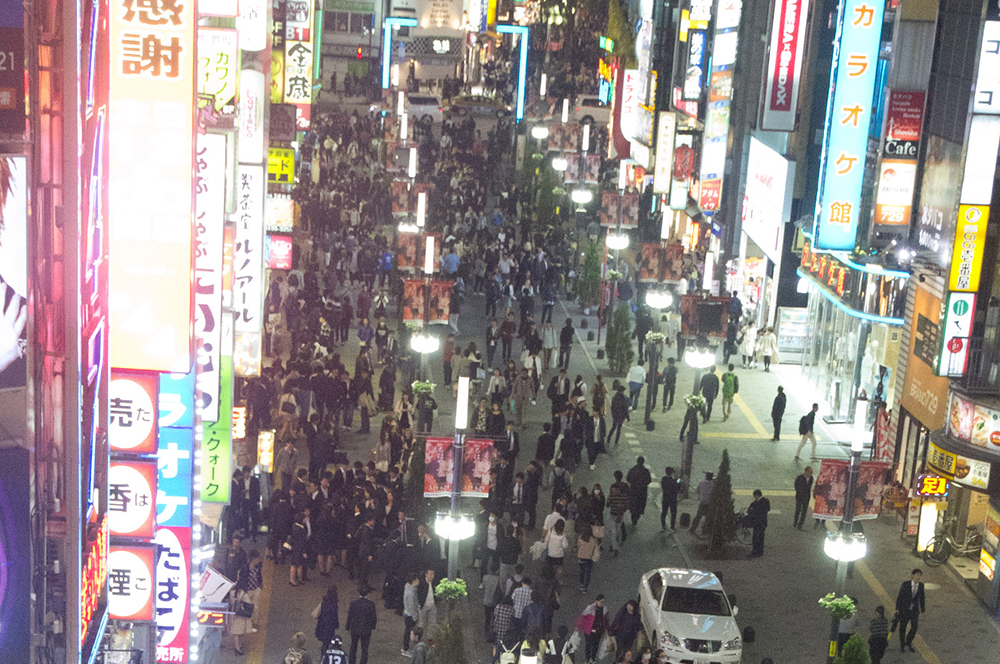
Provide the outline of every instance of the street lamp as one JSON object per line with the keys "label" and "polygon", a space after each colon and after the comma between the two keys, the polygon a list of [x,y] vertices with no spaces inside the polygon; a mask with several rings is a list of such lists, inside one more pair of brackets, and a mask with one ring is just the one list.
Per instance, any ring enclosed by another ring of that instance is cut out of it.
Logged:
{"label": "street lamp", "polygon": [[589,204],[593,199],[593,193],[587,189],[577,189],[572,191],[571,196],[571,200],[575,203],[581,205]]}
{"label": "street lamp", "polygon": [[446,526],[447,536],[449,540],[448,553],[448,578],[452,579],[456,578],[458,567],[459,542],[475,533],[474,523],[471,530],[461,522],[463,518],[458,511],[458,501],[461,491],[462,466],[464,459],[464,453],[465,431],[468,425],[470,379],[467,375],[458,379],[458,389],[455,416],[455,426],[452,489],[451,487],[449,517],[451,524]]}
{"label": "street lamp", "polygon": [[[435,532],[440,536],[450,541],[459,541],[467,539],[471,537],[475,534],[475,523],[472,519],[465,515],[452,515],[448,513],[439,513],[436,518],[435,523]],[[449,578],[453,578],[450,572],[449,573]]]}
{"label": "street lamp", "polygon": [[[707,339],[700,337],[688,347],[684,355],[685,364],[694,369],[694,379],[693,394],[699,395],[701,374],[703,370],[713,365],[715,361],[715,349],[708,345]],[[687,434],[682,451],[681,465],[682,489],[685,498],[690,484],[693,461],[693,449],[698,437],[698,415],[696,412],[693,419],[688,428]]]}
{"label": "street lamp", "polygon": [[708,347],[690,347],[685,351],[684,360],[687,365],[699,371],[710,367],[715,361],[715,354],[714,350]]}
{"label": "street lamp", "polygon": [[531,128],[531,133],[532,137],[540,141],[548,138],[549,134],[549,130],[547,126],[541,125],[537,125]]}
{"label": "street lamp", "polygon": [[606,242],[608,248],[615,250],[625,249],[629,246],[630,240],[627,234],[619,232],[620,233],[610,233],[607,235]]}
{"label": "street lamp", "polygon": [[[843,516],[838,533],[830,533],[824,544],[824,552],[836,562],[836,595],[843,595],[846,584],[847,564],[860,559],[866,554],[867,546],[863,533],[853,533],[854,499],[864,444],[867,438],[867,418],[869,402],[866,397],[860,396],[855,403],[855,418],[848,478],[844,499]],[[839,619],[831,616],[831,629],[827,663],[832,663],[836,655],[839,626]]]}
{"label": "street lamp", "polygon": [[654,309],[664,309],[673,305],[673,295],[668,291],[665,290],[661,291],[651,290],[646,292],[645,302],[648,306]]}
{"label": "street lamp", "polygon": [[438,337],[424,332],[419,332],[412,335],[410,341],[410,346],[412,350],[423,355],[436,352],[440,346],[440,341]]}
{"label": "street lamp", "polygon": [[552,168],[557,171],[563,172],[567,170],[568,166],[568,160],[563,157],[556,157],[552,159]]}

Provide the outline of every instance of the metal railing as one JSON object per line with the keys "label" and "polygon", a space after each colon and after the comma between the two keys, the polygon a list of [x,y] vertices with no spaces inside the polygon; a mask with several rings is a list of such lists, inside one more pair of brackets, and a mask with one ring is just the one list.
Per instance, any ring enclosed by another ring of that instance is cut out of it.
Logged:
{"label": "metal railing", "polygon": [[[1000,394],[1000,348],[986,342],[982,337],[955,337],[948,341],[953,344],[963,343],[967,348],[966,353],[952,353],[942,359],[942,374],[950,377],[970,393],[989,394]],[[963,360],[965,365],[963,370]]]}

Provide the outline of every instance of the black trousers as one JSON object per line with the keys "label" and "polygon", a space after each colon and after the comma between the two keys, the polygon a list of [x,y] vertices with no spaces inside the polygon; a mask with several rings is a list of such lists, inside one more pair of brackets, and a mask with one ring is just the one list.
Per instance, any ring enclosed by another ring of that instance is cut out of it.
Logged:
{"label": "black trousers", "polygon": [[706,402],[704,418],[703,418],[705,422],[709,421],[711,417],[714,401],[716,397],[712,396],[713,397],[705,397],[705,402]]}
{"label": "black trousers", "polygon": [[411,633],[416,625],[416,619],[404,614],[404,625],[403,646],[403,650],[410,650]]}
{"label": "black trousers", "polygon": [[[502,360],[505,364],[511,359],[512,353],[512,347],[513,339],[509,340],[502,340]],[[450,376],[449,379],[450,382]]]}
{"label": "black trousers", "polygon": [[764,543],[766,527],[760,526],[753,527],[752,538],[752,555],[756,555],[758,556],[763,555],[764,549]]}
{"label": "black trousers", "polygon": [[[899,628],[898,633],[901,650],[906,646],[910,646],[917,632],[919,619],[919,611],[915,610],[911,612],[907,611],[899,611]],[[907,624],[911,626],[907,635]]]}
{"label": "black trousers", "polygon": [[558,363],[557,368],[562,368],[564,367],[568,369],[569,365],[571,350],[571,346],[560,346],[558,359]]}
{"label": "black trousers", "polygon": [[809,500],[808,496],[803,500],[797,497],[796,500],[795,511],[793,523],[795,527],[799,528],[803,525],[808,513]]}
{"label": "black trousers", "polygon": [[780,435],[782,419],[782,416],[776,416],[772,415],[772,423],[774,432],[773,439],[776,440],[780,440]]}
{"label": "black trousers", "polygon": [[671,408],[673,404],[676,386],[676,383],[671,384],[663,384],[663,392],[662,405],[666,408]]}
{"label": "black trousers", "polygon": [[611,442],[611,439],[613,435],[615,436],[614,445],[617,446],[619,441],[624,420],[613,420],[612,427],[608,434],[607,442]]}
{"label": "black trousers", "polygon": [[[368,656],[369,644],[371,636],[371,632],[361,633],[355,633],[351,632],[351,639],[350,656],[349,661],[358,664],[367,664],[368,660]],[[357,652],[359,643],[361,647],[361,658],[357,660]]]}
{"label": "black trousers", "polygon": [[443,361],[444,385],[446,386],[450,386],[452,382],[452,370],[451,361]]}
{"label": "black trousers", "polygon": [[670,502],[664,501],[661,508],[661,528],[666,528],[666,517],[669,511],[670,517],[670,525],[671,529],[675,529],[676,523],[677,505],[676,501]]}

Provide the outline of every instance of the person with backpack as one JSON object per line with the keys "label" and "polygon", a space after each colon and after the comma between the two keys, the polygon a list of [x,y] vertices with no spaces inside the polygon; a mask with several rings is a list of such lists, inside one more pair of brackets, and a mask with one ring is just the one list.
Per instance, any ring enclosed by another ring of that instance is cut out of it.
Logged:
{"label": "person with backpack", "polygon": [[292,644],[287,651],[282,661],[285,664],[312,664],[311,656],[305,648],[306,638],[304,632],[297,632],[292,637]]}
{"label": "person with backpack", "polygon": [[725,422],[730,416],[735,395],[739,392],[739,381],[738,377],[735,373],[733,364],[728,364],[728,371],[722,375],[721,379],[722,395],[722,403],[723,421]]}
{"label": "person with backpack", "polygon": [[417,627],[413,629],[412,640],[416,643],[411,654],[411,664],[427,664],[428,658],[429,648],[424,639],[424,629]]}
{"label": "person with backpack", "polygon": [[814,430],[816,415],[819,409],[818,403],[814,403],[810,412],[800,418],[799,427],[799,433],[802,437],[794,458],[799,459],[800,453],[808,439],[811,443],[811,459],[817,459],[816,452],[816,440]]}

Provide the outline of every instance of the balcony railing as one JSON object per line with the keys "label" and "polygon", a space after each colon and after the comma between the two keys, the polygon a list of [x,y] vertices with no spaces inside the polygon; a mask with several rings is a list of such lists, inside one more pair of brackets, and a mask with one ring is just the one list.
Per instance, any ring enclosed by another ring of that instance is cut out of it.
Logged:
{"label": "balcony railing", "polygon": [[941,360],[944,364],[942,374],[948,375],[968,392],[986,394],[1000,394],[1000,348],[984,343],[983,337],[956,337],[949,340],[949,343],[961,342],[967,346],[967,353],[964,357],[965,362],[964,373],[962,365],[963,355],[953,353],[947,358]]}

